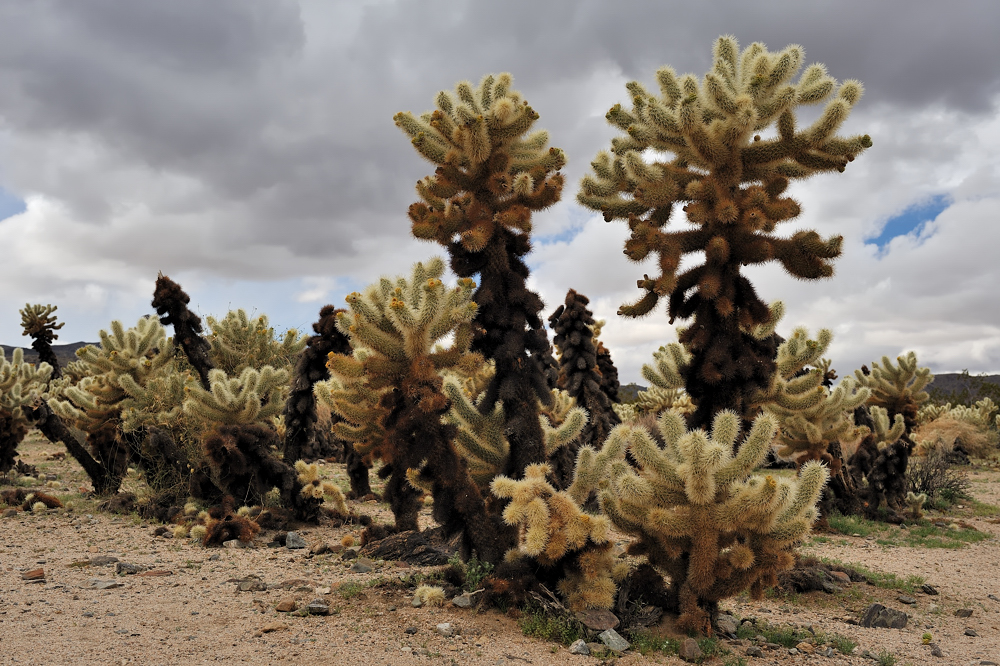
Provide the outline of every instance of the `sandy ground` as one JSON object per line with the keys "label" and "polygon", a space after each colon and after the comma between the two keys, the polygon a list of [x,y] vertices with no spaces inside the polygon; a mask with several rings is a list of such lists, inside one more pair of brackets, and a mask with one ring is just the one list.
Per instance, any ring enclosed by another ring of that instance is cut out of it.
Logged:
{"label": "sandy ground", "polygon": [[[208,662],[271,664],[276,662],[386,664],[598,664],[596,657],[571,655],[563,645],[524,637],[516,619],[497,612],[455,608],[414,608],[402,579],[422,570],[392,562],[374,562],[372,572],[354,573],[338,553],[311,556],[307,551],[268,547],[263,539],[252,549],[206,548],[191,540],[153,536],[154,524],[94,511],[93,505],[77,500],[75,508],[0,517],[0,662],[24,664],[198,664]],[[739,617],[848,637],[859,645],[852,655],[789,654],[787,649],[764,649],[762,657],[744,656],[751,641],[721,642],[730,653],[703,663],[744,664],[878,664],[863,652],[893,654],[897,665],[1000,663],[1000,524],[969,517],[968,521],[994,538],[954,550],[881,546],[865,538],[836,536],[825,543],[809,542],[802,551],[900,575],[920,575],[941,592],[936,597],[918,593],[914,606],[898,602],[898,592],[856,583],[838,595],[817,593],[753,602],[744,597],[722,603]],[[23,448],[23,457],[64,484],[55,494],[71,498],[85,480],[74,462],[45,460],[46,443],[31,439]],[[911,615],[905,630],[867,629],[851,624],[873,600]],[[981,501],[1000,504],[1000,471],[976,471],[972,490]],[[303,527],[308,544],[338,544],[357,527]],[[276,611],[280,601],[293,599],[299,607],[319,598],[330,607],[330,616],[314,616]],[[628,652],[616,660],[619,664],[684,663],[678,657]],[[116,563],[100,564],[102,556],[142,567],[147,575],[116,575]],[[387,518],[385,505],[353,503],[357,511]],[[920,637],[929,631],[945,656],[935,658]],[[45,577],[40,583],[22,580],[25,573],[41,567]],[[448,639],[435,630],[440,623],[452,623],[456,634]],[[953,613],[960,608],[973,609],[972,617],[960,618]],[[327,468],[335,479],[341,475],[338,465]]]}

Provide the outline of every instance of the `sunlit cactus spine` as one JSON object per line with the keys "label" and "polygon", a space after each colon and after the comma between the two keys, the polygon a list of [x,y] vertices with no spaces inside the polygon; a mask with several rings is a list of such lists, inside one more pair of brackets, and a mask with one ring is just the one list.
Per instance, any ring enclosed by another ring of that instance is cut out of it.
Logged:
{"label": "sunlit cactus spine", "polygon": [[250,318],[242,308],[228,313],[221,320],[207,315],[206,320],[210,330],[207,340],[213,365],[231,375],[238,375],[247,367],[259,369],[265,366],[284,368],[291,366],[294,359],[306,346],[306,342],[295,329],[289,329],[279,341],[265,314]]}
{"label": "sunlit cactus spine", "polygon": [[476,88],[467,82],[457,84],[454,94],[442,91],[436,96],[436,110],[416,116],[406,111],[395,115],[395,123],[412,138],[413,147],[438,168],[416,185],[420,200],[409,208],[415,237],[436,241],[449,250],[451,268],[460,278],[478,277],[479,285],[473,298],[478,307],[472,350],[495,362],[496,372],[478,406],[484,414],[492,412],[496,402],[502,403],[510,449],[505,474],[518,478],[528,465],[545,462],[543,439],[537,417],[537,402],[550,400],[544,370],[530,359],[549,348],[541,318],[542,300],[525,286],[529,271],[523,257],[530,251],[531,214],[558,202],[564,181],[559,171],[567,161],[561,150],[548,146],[548,133],[531,129],[539,116],[513,88],[510,74],[487,75]]}
{"label": "sunlit cactus spine", "polygon": [[[658,427],[665,445],[660,447],[646,429],[624,425],[616,428],[600,452],[587,448],[581,449],[575,480],[568,493],[578,502],[595,488],[603,511],[618,529],[638,538],[627,548],[630,555],[642,555],[669,578],[671,594],[679,611],[678,626],[683,630],[709,633],[720,600],[748,590],[753,598],[761,598],[766,588],[776,584],[778,573],[794,564],[792,548],[806,536],[817,516],[816,503],[829,474],[825,466],[813,460],[802,467],[796,480],[751,474],[764,459],[778,427],[771,416],[759,417],[733,456],[733,446],[742,430],[739,416],[725,411],[715,417],[710,435],[702,430],[687,431],[681,415],[668,411],[660,416]],[[626,453],[637,463],[634,467],[626,460]]]}
{"label": "sunlit cactus spine", "polygon": [[[701,81],[689,74],[679,78],[669,66],[657,70],[658,94],[651,94],[638,81],[627,84],[632,103],[631,110],[617,104],[607,114],[608,121],[626,135],[613,139],[611,152],[601,152],[592,163],[594,172],[584,178],[577,201],[604,214],[606,220],[626,220],[632,233],[624,252],[635,262],[656,255],[660,274],[637,281],[644,293],[640,300],[619,310],[622,315],[634,318],[649,313],[662,297],[669,297],[669,318],[694,319],[679,338],[694,357],[683,369],[686,387],[697,407],[689,425],[707,427],[716,413],[726,408],[743,415],[746,402],[769,381],[774,368],[774,343],[754,337],[751,331],[775,317],[741,272],[743,267],[777,261],[795,278],[814,279],[833,275],[832,260],[841,254],[841,236],[823,239],[814,231],[799,231],[787,238],[775,235],[776,226],[799,216],[799,203],[784,194],[790,181],[829,171],[843,171],[847,163],[872,144],[868,135],[843,138],[835,135],[862,94],[861,83],[851,80],[837,86],[822,64],[809,65],[796,82],[791,81],[803,64],[803,48],[794,45],[774,54],[757,42],[741,52],[735,39],[724,35],[715,44],[713,66]],[[827,101],[825,108],[808,128],[796,127],[795,107]],[[668,231],[675,205],[681,206],[693,228]],[[678,273],[684,255],[704,252],[704,260]],[[773,127],[774,137],[761,138]],[[666,152],[674,159],[656,159]]]}
{"label": "sunlit cactus spine", "polygon": [[929,395],[924,389],[934,379],[928,367],[919,367],[915,352],[911,351],[906,354],[898,356],[894,365],[888,356],[883,356],[881,364],[874,362],[869,373],[856,369],[855,374],[860,382],[871,389],[872,395],[867,404],[886,408],[892,421],[898,413],[904,417],[907,436],[917,424],[918,412],[921,405],[929,399]]}
{"label": "sunlit cactus spine", "polygon": [[54,369],[49,364],[42,362],[37,365],[24,363],[23,350],[15,348],[9,361],[0,348],[0,474],[4,474],[13,468],[17,454],[17,448],[28,432],[32,423],[25,411],[45,395],[47,385]]}

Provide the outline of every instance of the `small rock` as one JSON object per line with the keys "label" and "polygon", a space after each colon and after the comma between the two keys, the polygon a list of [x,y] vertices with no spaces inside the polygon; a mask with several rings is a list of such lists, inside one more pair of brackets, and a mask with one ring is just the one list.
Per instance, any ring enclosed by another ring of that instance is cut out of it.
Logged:
{"label": "small rock", "polygon": [[901,629],[906,627],[908,620],[907,615],[901,611],[888,608],[878,603],[873,603],[866,610],[859,623],[860,627],[872,628],[872,627]]}
{"label": "small rock", "polygon": [[238,581],[238,591],[245,592],[265,591],[267,589],[267,585],[261,580],[255,576],[253,576],[242,580]]}
{"label": "small rock", "polygon": [[468,608],[472,605],[472,600],[471,596],[467,593],[455,596],[452,600],[452,604],[457,607],[462,608]]}
{"label": "small rock", "polygon": [[763,651],[760,647],[756,646],[749,646],[745,652],[746,656],[755,657],[763,657]]}
{"label": "small rock", "polygon": [[292,531],[287,533],[285,541],[285,547],[290,550],[301,549],[307,548],[307,544],[304,538],[297,532]]}
{"label": "small rock", "polygon": [[840,592],[841,588],[835,584],[829,581],[823,581],[821,584],[824,592],[831,594],[835,594]]}
{"label": "small rock", "polygon": [[798,649],[793,647],[794,648],[790,648],[786,651],[791,655],[795,655],[799,654],[799,650]]}
{"label": "small rock", "polygon": [[719,634],[729,637],[735,637],[738,628],[738,624],[736,620],[732,615],[726,614],[720,614],[716,621],[716,628]]}
{"label": "small rock", "polygon": [[844,586],[851,586],[851,581],[850,577],[847,573],[839,571],[830,571],[829,574],[835,581],[838,584]]}
{"label": "small rock", "polygon": [[43,568],[37,568],[32,570],[24,572],[21,576],[22,580],[29,581],[44,581],[45,577]]}
{"label": "small rock", "polygon": [[123,587],[123,584],[117,581],[111,580],[107,580],[91,579],[91,585],[94,589],[101,590],[105,590]]}
{"label": "small rock", "polygon": [[927,612],[930,613],[936,613],[940,611],[940,606],[932,603],[928,605]]}
{"label": "small rock", "polygon": [[311,615],[319,615],[324,616],[329,615],[330,611],[329,607],[322,599],[316,598],[306,605],[305,610]]}
{"label": "small rock", "polygon": [[937,589],[929,584],[925,583],[921,585],[921,590],[924,594],[931,595],[938,595],[939,593]]}
{"label": "small rock", "polygon": [[966,636],[974,637],[978,637],[978,634],[974,629],[970,628],[966,628],[964,632]]}
{"label": "small rock", "polygon": [[931,651],[931,655],[935,657],[942,657],[945,655],[944,654],[940,647],[936,646],[934,647],[933,647]]}
{"label": "small rock", "polygon": [[966,609],[957,609],[954,614],[956,617],[965,618],[971,617],[973,614],[973,610],[965,608]]}
{"label": "small rock", "polygon": [[345,548],[341,555],[341,559],[346,561],[347,560],[357,559],[359,555],[360,547],[354,546],[349,548]]}
{"label": "small rock", "polygon": [[815,647],[811,644],[807,642],[803,641],[796,645],[796,649],[801,652],[807,654],[811,654],[815,651]]}
{"label": "small rock", "polygon": [[411,606],[415,608],[420,608],[423,604],[419,597],[414,596],[414,597],[411,602]]}
{"label": "small rock", "polygon": [[253,548],[254,546],[253,541],[241,541],[238,539],[233,539],[222,542],[223,547],[232,549]]}
{"label": "small rock", "polygon": [[412,626],[405,628],[404,633],[405,633],[409,635],[413,635],[417,633],[418,631],[417,627],[413,626]]}
{"label": "small rock", "polygon": [[118,575],[132,575],[137,574],[145,570],[146,567],[139,565],[132,564],[124,562],[117,562],[115,568]]}
{"label": "small rock", "polygon": [[152,570],[148,571],[143,571],[135,575],[138,577],[163,577],[173,575],[174,571],[164,570]]}
{"label": "small rock", "polygon": [[437,633],[444,637],[449,638],[453,636],[455,632],[452,623],[441,623],[436,625],[436,629]]}
{"label": "small rock", "polygon": [[297,608],[297,604],[296,600],[292,597],[287,597],[281,600],[275,607],[276,612],[294,612]]}
{"label": "small rock", "polygon": [[8,508],[3,511],[2,516],[5,518],[17,517],[18,513],[17,509],[12,508]]}
{"label": "small rock", "polygon": [[698,645],[697,641],[691,638],[686,638],[682,640],[678,653],[678,656],[685,661],[691,662],[695,662],[703,656],[703,652]]}
{"label": "small rock", "polygon": [[588,628],[596,632],[600,632],[610,629],[615,629],[619,624],[619,618],[611,612],[606,610],[586,610],[575,613],[575,617]]}
{"label": "small rock", "polygon": [[82,612],[82,616],[85,617],[90,618],[94,617],[94,613],[90,611]]}
{"label": "small rock", "polygon": [[331,552],[330,544],[322,543],[318,543],[310,547],[310,553],[314,555],[318,555],[325,554]]}
{"label": "small rock", "polygon": [[906,595],[898,595],[897,600],[901,603],[909,605],[913,605],[917,603],[917,600],[913,597]]}
{"label": "small rock", "polygon": [[993,594],[987,594],[988,598],[995,601],[1000,601],[1000,598]]}
{"label": "small rock", "polygon": [[617,652],[624,652],[630,648],[630,643],[623,638],[613,629],[610,628],[598,634],[598,639],[611,650]]}
{"label": "small rock", "polygon": [[373,571],[373,564],[372,560],[365,558],[361,558],[354,563],[350,568],[350,571],[356,573],[368,573]]}
{"label": "small rock", "polygon": [[278,631],[287,630],[288,626],[282,623],[270,623],[259,628],[255,634],[258,637],[264,634],[273,632]]}
{"label": "small rock", "polygon": [[579,639],[569,646],[569,653],[576,655],[590,655],[590,650],[586,643],[583,639]]}
{"label": "small rock", "polygon": [[[325,586],[321,587],[316,587],[314,591],[318,594],[325,595],[330,594],[333,588]],[[389,609],[394,611],[394,607]]]}
{"label": "small rock", "polygon": [[94,557],[89,560],[89,566],[108,566],[112,564],[115,564],[119,561],[117,557],[103,555],[101,556]]}
{"label": "small rock", "polygon": [[997,666],[996,662],[995,662],[988,660],[982,660],[979,662],[979,666]]}

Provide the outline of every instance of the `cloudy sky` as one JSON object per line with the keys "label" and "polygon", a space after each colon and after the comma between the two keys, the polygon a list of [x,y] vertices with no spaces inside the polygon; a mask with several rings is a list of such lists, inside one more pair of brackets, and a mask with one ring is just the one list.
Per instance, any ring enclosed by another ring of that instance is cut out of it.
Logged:
{"label": "cloudy sky", "polygon": [[869,133],[875,146],[840,174],[824,175],[792,186],[805,212],[784,231],[808,228],[845,237],[834,279],[799,283],[771,266],[750,274],[766,300],[783,299],[788,309],[780,333],[799,325],[834,329],[831,357],[843,376],[862,363],[912,350],[934,371],[1000,372],[1000,39],[1000,5],[990,0],[761,2],[441,1],[144,0],[1,0],[0,10],[0,343],[23,344],[17,311],[27,302],[56,304],[64,326],[59,342],[91,340],[116,317],[129,324],[147,312],[158,270],[184,285],[197,312],[222,316],[230,307],[268,314],[274,327],[308,329],[319,309],[384,274],[406,273],[409,264],[441,252],[439,246],[411,239],[406,212],[417,180],[431,171],[391,120],[397,110],[428,111],[438,90],[506,70],[569,160],[563,202],[536,217],[531,279],[551,312],[571,287],[590,297],[624,381],[638,380],[640,367],[658,346],[675,338],[662,310],[638,322],[616,317],[617,306],[638,296],[634,281],[650,269],[629,263],[621,253],[626,225],[608,223],[574,203],[578,180],[614,134],[603,118],[610,105],[628,102],[624,83],[638,79],[653,88],[655,68],[665,64],[701,76],[710,66],[712,40],[733,33],[743,46],[762,40],[772,51],[799,42],[809,62],[823,62],[836,79],[860,78],[867,90],[842,133]]}

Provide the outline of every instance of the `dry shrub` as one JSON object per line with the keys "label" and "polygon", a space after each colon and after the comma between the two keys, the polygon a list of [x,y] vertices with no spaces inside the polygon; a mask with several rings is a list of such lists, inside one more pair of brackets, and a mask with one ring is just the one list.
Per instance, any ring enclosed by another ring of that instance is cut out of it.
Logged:
{"label": "dry shrub", "polygon": [[939,447],[934,447],[929,450],[924,457],[912,457],[906,471],[908,489],[917,494],[922,493],[933,499],[943,499],[951,504],[960,499],[971,499],[970,488],[970,483],[966,474],[952,468],[948,461],[947,451]]}
{"label": "dry shrub", "polygon": [[942,417],[925,424],[914,431],[912,437],[917,443],[916,455],[924,455],[933,448],[940,447],[944,452],[951,451],[955,446],[956,441],[960,441],[962,447],[967,454],[973,457],[984,458],[997,451],[998,436],[996,432],[984,429],[966,421],[962,421],[947,417]]}

